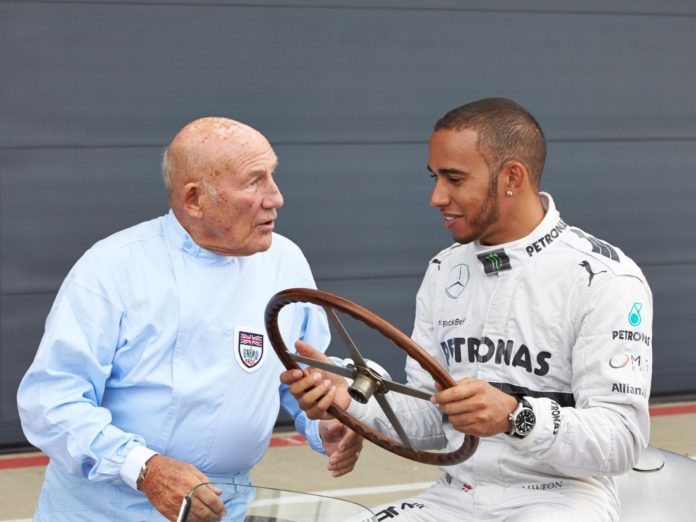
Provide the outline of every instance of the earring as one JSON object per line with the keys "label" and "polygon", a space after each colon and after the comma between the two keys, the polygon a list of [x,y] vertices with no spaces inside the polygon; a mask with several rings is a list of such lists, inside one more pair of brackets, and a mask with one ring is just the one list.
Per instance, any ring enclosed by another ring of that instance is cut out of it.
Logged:
{"label": "earring", "polygon": [[508,197],[512,197],[513,196],[513,192],[510,190],[509,189],[506,193],[506,194]]}

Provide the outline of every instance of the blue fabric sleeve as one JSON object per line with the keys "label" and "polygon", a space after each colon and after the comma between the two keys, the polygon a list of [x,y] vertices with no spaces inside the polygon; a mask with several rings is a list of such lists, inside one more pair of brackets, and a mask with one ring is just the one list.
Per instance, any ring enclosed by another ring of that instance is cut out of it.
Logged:
{"label": "blue fabric sleeve", "polygon": [[34,362],[20,384],[17,397],[22,427],[29,441],[70,473],[96,481],[114,480],[121,481],[119,474],[121,466],[131,449],[138,444],[145,444],[141,437],[123,431],[112,425],[111,411],[100,407],[119,336],[119,325],[122,315],[121,309],[97,286],[78,279],[74,268],[61,288],[46,322],[46,329]]}
{"label": "blue fabric sleeve", "polygon": [[[325,352],[330,341],[330,333],[326,316],[324,310],[315,305],[303,304],[296,306],[300,309],[297,313],[301,316],[297,318],[302,321],[301,339],[311,345],[316,349]],[[280,396],[281,404],[292,417],[297,431],[306,437],[311,448],[319,453],[326,454],[319,434],[319,421],[309,419],[304,411],[300,409],[297,402],[290,392],[287,385],[281,384],[280,389]]]}
{"label": "blue fabric sleeve", "polygon": [[296,430],[306,437],[311,448],[319,453],[326,454],[319,434],[319,421],[311,420],[307,417],[305,412],[300,409],[298,403],[289,391],[287,385],[281,383],[280,390],[280,401],[285,410],[292,416]]}

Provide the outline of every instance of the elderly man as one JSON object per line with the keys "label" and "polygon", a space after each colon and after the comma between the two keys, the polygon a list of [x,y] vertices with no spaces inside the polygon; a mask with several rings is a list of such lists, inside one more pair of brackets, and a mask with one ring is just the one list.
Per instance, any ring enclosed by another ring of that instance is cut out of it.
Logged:
{"label": "elderly man", "polygon": [[[640,269],[621,250],[563,222],[549,194],[538,191],[547,148],[543,132],[531,114],[512,100],[495,98],[480,100],[454,109],[439,120],[430,139],[428,168],[435,182],[429,204],[438,209],[455,243],[432,258],[418,294],[413,338],[444,367],[458,384],[444,391],[435,389],[432,378],[410,358],[406,366],[409,383],[433,392],[433,405],[398,395],[392,406],[408,420],[407,434],[423,448],[460,447],[464,433],[483,437],[473,458],[446,470],[441,480],[419,496],[378,508],[378,519],[438,522],[460,520],[552,521],[563,520],[594,521],[619,520],[619,504],[612,476],[631,469],[648,442],[652,304],[651,292]],[[281,374],[311,418],[321,417],[332,400],[377,429],[388,422],[374,404],[363,407],[351,400],[344,383],[333,376],[334,386],[314,385],[322,380],[317,370],[303,372],[296,370]],[[305,344],[297,343],[304,356],[322,357]]]}
{"label": "elderly man", "polygon": [[[176,518],[183,496],[196,484],[210,480],[250,484],[249,469],[264,456],[281,402],[314,449],[331,454],[328,466],[335,476],[351,471],[361,442],[341,425],[310,422],[278,379],[282,366],[273,353],[264,329],[263,310],[273,293],[288,287],[314,287],[312,273],[298,246],[273,232],[278,210],[284,202],[273,177],[278,161],[270,144],[258,131],[227,118],[204,118],[190,123],[178,133],[164,154],[163,172],[171,207],[168,214],[114,234],[91,247],[70,271],[53,304],[36,358],[19,386],[18,403],[23,428],[28,440],[51,456],[34,521],[153,521]],[[302,339],[325,349],[329,336],[325,314],[314,306],[297,304],[279,323],[286,339]],[[218,520],[227,512],[215,487],[198,488],[192,511],[198,520]],[[240,493],[230,517],[241,516],[248,498]]]}

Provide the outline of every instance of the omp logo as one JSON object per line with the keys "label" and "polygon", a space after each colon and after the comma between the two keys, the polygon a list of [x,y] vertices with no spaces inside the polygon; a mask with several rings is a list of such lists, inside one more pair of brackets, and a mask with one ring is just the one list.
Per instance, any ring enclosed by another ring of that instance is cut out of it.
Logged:
{"label": "omp logo", "polygon": [[634,355],[628,351],[624,353],[615,355],[609,361],[609,365],[611,368],[618,369],[629,368],[634,370],[649,371],[649,361],[647,357],[639,355]]}
{"label": "omp logo", "polygon": [[632,326],[638,326],[642,323],[641,311],[643,307],[643,304],[639,302],[634,302],[629,312],[628,317],[629,324]]}
{"label": "omp logo", "polygon": [[502,271],[511,269],[510,259],[503,249],[499,249],[485,254],[481,254],[477,256],[484,266],[484,270],[486,274],[498,273]]}
{"label": "omp logo", "polygon": [[470,278],[470,274],[468,265],[462,263],[454,266],[450,271],[450,276],[445,291],[446,295],[452,299],[456,299],[460,297],[468,284]]}

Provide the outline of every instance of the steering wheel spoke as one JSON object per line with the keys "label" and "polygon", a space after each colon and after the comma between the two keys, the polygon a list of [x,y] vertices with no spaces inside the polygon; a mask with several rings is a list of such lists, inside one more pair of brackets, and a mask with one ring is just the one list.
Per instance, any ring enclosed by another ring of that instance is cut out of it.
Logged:
{"label": "steering wheel spoke", "polygon": [[389,420],[404,446],[410,449],[414,449],[403,427],[384,394],[378,393],[374,396],[380,406]]}
{"label": "steering wheel spoke", "polygon": [[294,353],[289,353],[290,357],[295,361],[305,364],[308,366],[317,368],[342,376],[346,378],[353,379],[355,375],[355,370],[353,366],[347,367],[331,364]]}
{"label": "steering wheel spoke", "polygon": [[338,333],[351,355],[355,363],[364,367],[367,367],[367,363],[360,352],[346,329],[335,312],[333,308],[325,306],[324,309],[327,315],[328,320]]}
{"label": "steering wheel spoke", "polygon": [[431,393],[399,383],[386,379],[382,379],[383,383],[388,390],[402,394],[429,401],[433,394]]}

